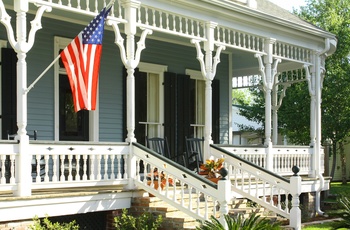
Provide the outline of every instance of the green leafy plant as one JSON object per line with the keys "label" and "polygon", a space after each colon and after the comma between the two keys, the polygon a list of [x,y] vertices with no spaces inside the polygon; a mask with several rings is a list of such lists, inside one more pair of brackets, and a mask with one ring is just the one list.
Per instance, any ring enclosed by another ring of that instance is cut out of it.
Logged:
{"label": "green leafy plant", "polygon": [[[245,219],[243,215],[239,214],[236,216],[232,217],[229,215],[224,215],[224,218],[229,230],[276,230],[280,229],[280,223],[276,222],[272,222],[266,218],[262,218],[258,215],[255,214],[257,213],[254,213],[247,218],[246,217]],[[219,220],[213,216],[211,216],[210,221],[205,221],[201,226],[196,228],[198,230],[225,230],[225,227],[221,224]]]}
{"label": "green leafy plant", "polygon": [[61,223],[55,222],[57,223],[52,223],[48,218],[48,216],[41,220],[36,216],[33,218],[34,224],[30,226],[29,225],[29,229],[34,230],[79,230],[79,225],[75,223],[77,222],[74,220],[69,223]]}
{"label": "green leafy plant", "polygon": [[350,197],[348,197],[344,195],[342,195],[338,200],[338,202],[340,205],[343,211],[338,213],[338,217],[342,218],[342,220],[334,223],[334,229],[344,228],[349,229],[350,229]]}
{"label": "green leafy plant", "polygon": [[159,228],[162,222],[162,216],[160,215],[159,214],[156,218],[152,213],[148,212],[144,212],[141,216],[137,217],[135,217],[131,215],[129,215],[127,209],[123,209],[122,214],[123,215],[114,218],[115,222],[115,226],[117,230],[155,230]]}

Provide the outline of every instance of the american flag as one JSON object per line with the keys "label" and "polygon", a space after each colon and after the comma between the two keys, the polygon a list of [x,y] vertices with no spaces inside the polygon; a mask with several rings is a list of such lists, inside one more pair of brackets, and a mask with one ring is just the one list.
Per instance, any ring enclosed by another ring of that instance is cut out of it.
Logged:
{"label": "american flag", "polygon": [[100,64],[100,60],[102,52],[102,42],[104,30],[104,22],[110,10],[105,8],[90,22],[90,24],[82,30],[73,40],[60,54],[60,56],[67,72],[73,97],[75,112],[83,109],[88,110],[95,110],[96,106],[96,99],[98,79]]}

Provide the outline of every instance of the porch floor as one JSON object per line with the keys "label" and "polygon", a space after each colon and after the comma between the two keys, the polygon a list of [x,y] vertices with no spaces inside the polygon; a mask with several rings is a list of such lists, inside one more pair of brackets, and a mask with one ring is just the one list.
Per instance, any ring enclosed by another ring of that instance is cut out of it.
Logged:
{"label": "porch floor", "polygon": [[123,185],[114,185],[112,186],[101,186],[87,187],[65,188],[58,188],[38,189],[32,190],[32,194],[31,196],[21,197],[17,197],[12,194],[13,193],[7,192],[0,192],[0,202],[3,201],[26,200],[38,199],[49,198],[68,197],[77,196],[85,196],[101,194],[119,193],[123,191]]}

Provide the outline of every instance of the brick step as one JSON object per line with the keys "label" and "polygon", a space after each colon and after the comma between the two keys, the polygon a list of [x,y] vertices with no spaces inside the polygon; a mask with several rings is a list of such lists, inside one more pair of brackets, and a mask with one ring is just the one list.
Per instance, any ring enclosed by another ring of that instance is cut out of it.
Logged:
{"label": "brick step", "polygon": [[[132,212],[140,214],[146,211],[159,215],[163,216],[162,228],[160,229],[169,230],[182,229],[189,230],[194,229],[201,224],[195,219],[180,211],[167,203],[156,197],[146,197],[141,197],[133,198],[132,203]],[[249,207],[247,199],[233,199],[229,205],[230,209],[229,213],[232,215],[236,215],[240,213],[244,215],[244,217],[248,217],[254,212],[259,213],[263,216],[265,209],[261,207]],[[187,194],[183,197],[185,204],[189,204],[189,194]],[[191,199],[196,199],[199,197],[195,194],[191,194]],[[204,208],[206,202],[201,202],[199,206]],[[276,218],[276,216],[272,216],[271,218]],[[209,216],[211,215],[209,212]]]}

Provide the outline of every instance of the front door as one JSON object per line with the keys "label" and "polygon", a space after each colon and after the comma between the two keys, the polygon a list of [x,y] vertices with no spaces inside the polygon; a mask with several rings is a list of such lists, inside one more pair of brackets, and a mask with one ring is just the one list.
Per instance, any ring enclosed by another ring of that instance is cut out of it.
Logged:
{"label": "front door", "polygon": [[72,95],[72,93],[67,75],[60,74],[59,79],[59,119],[60,117],[59,126],[59,140],[64,141],[62,140],[69,141],[89,141],[89,112],[85,110],[81,110],[76,113],[74,110],[74,105]]}

